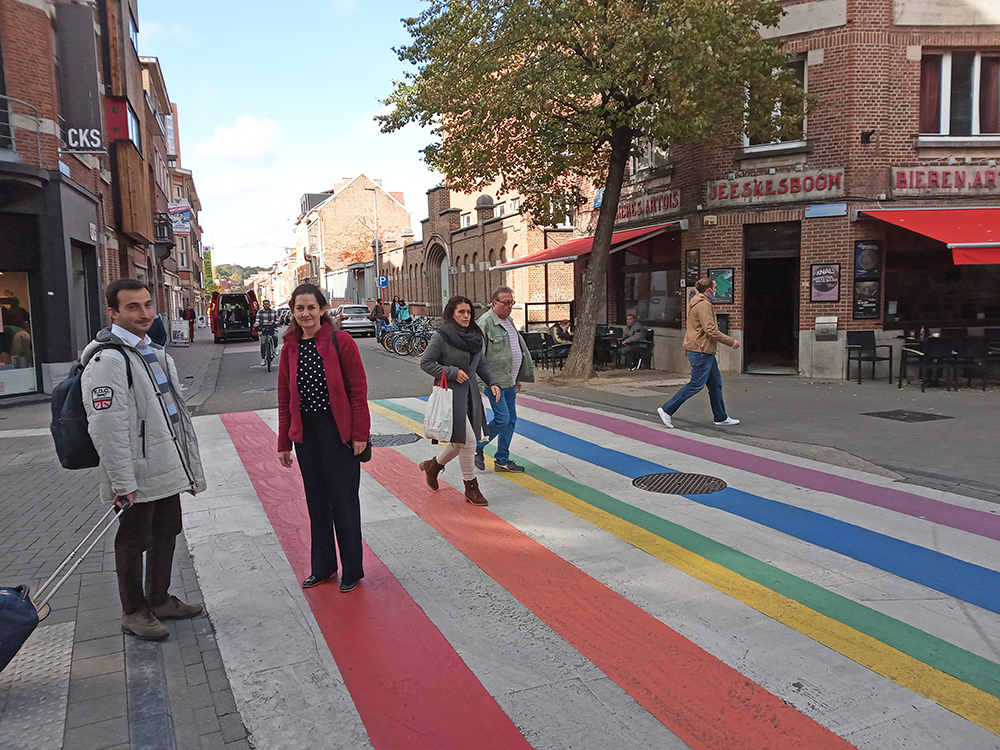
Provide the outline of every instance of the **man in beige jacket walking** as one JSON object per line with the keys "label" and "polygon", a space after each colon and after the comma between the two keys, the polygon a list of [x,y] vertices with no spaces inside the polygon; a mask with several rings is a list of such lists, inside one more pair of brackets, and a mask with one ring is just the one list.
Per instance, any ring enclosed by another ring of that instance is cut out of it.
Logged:
{"label": "man in beige jacket walking", "polygon": [[698,393],[707,385],[714,419],[716,425],[738,425],[740,420],[728,417],[723,400],[721,374],[716,357],[717,346],[720,342],[735,349],[739,349],[739,342],[719,330],[710,297],[716,293],[716,283],[712,280],[704,278],[697,280],[696,289],[688,308],[686,333],[683,344],[687,356],[691,364],[691,379],[669,400],[656,410],[666,427],[673,428],[672,416],[686,400]]}

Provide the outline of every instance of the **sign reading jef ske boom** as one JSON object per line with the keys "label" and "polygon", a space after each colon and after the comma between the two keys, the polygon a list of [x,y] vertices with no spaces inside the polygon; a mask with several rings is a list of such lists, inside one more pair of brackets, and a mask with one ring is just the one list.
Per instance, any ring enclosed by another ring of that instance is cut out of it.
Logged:
{"label": "sign reading jef ske boom", "polygon": [[780,203],[800,201],[819,201],[844,195],[844,169],[813,170],[785,172],[709,182],[707,186],[707,205],[711,207],[722,207]]}

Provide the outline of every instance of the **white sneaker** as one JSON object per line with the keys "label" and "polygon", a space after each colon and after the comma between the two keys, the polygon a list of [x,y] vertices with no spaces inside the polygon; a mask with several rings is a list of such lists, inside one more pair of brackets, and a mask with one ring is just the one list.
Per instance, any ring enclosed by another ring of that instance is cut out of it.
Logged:
{"label": "white sneaker", "polygon": [[727,417],[724,421],[716,421],[715,424],[722,426],[729,426],[736,425],[740,424],[740,420],[731,417]]}
{"label": "white sneaker", "polygon": [[267,362],[266,363],[266,359],[262,359],[260,363],[260,366],[266,366]]}
{"label": "white sneaker", "polygon": [[658,407],[657,412],[663,423],[667,428],[674,428],[672,421],[671,416],[664,411],[662,407]]}

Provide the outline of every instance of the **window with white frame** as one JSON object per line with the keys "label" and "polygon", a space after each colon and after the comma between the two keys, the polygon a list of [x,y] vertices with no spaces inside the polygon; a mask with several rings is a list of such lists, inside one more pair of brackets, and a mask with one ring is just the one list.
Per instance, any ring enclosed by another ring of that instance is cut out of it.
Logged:
{"label": "window with white frame", "polygon": [[509,213],[513,214],[519,212],[520,201],[519,197],[515,197],[508,200],[509,206]]}
{"label": "window with white frame", "polygon": [[[802,142],[805,138],[805,118],[803,117],[793,125],[778,132],[776,137],[766,140],[757,134],[747,133],[744,137],[744,145],[751,148],[758,147],[763,150],[793,143]],[[790,60],[781,68],[790,72],[802,90],[807,92],[808,88],[806,58],[803,54]],[[782,102],[777,102],[773,111],[774,115],[778,117],[782,112]],[[753,91],[749,91],[748,97],[752,106]]]}
{"label": "window with white frame", "polygon": [[127,113],[128,137],[134,144],[140,153],[142,153],[141,130],[140,120],[131,105],[127,103]]}
{"label": "window with white frame", "polygon": [[461,215],[461,228],[466,228],[470,227],[472,222],[471,219],[471,213]]}
{"label": "window with white frame", "polygon": [[187,237],[182,236],[178,237],[179,259],[179,264],[181,268],[186,269],[188,266],[187,260],[188,254],[188,246]]}
{"label": "window with white frame", "polygon": [[968,50],[924,51],[921,63],[920,117],[920,133],[930,135],[961,136],[1000,135],[1000,52],[984,52]]}
{"label": "window with white frame", "polygon": [[638,153],[630,156],[627,168],[627,175],[631,177],[646,171],[666,166],[670,163],[670,152],[669,145],[663,145],[655,143],[648,139],[644,139],[637,144]]}
{"label": "window with white frame", "polygon": [[495,206],[494,217],[498,218],[503,217],[506,213],[506,207],[504,203],[500,203]]}
{"label": "window with white frame", "polygon": [[135,50],[138,52],[139,43],[138,36],[139,34],[137,24],[130,11],[129,14],[129,36]]}

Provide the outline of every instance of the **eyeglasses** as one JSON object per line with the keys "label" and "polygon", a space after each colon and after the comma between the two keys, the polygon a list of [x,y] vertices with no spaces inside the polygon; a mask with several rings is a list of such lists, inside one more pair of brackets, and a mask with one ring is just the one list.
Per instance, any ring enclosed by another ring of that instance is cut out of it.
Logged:
{"label": "eyeglasses", "polygon": [[498,299],[493,301],[496,302],[502,305],[507,306],[514,306],[512,305],[516,302],[512,299],[508,301]]}

